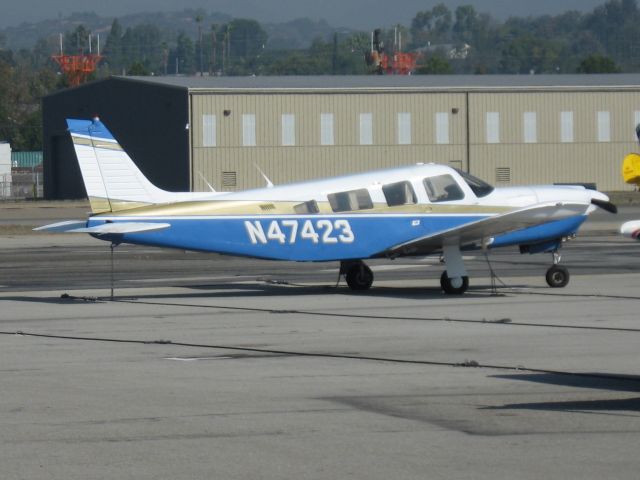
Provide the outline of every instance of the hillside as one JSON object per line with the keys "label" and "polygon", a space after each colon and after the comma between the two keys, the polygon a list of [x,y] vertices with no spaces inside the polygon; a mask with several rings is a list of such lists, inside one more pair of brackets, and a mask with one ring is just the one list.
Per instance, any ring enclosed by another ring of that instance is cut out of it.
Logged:
{"label": "hillside", "polygon": [[[72,31],[82,25],[94,34],[98,34],[105,40],[115,17],[100,16],[92,12],[84,12],[33,23],[24,23],[16,27],[9,27],[0,30],[0,38],[4,37],[5,46],[11,50],[32,49],[40,39],[48,39],[50,44],[57,44],[57,38],[60,33]],[[222,13],[191,9],[175,12],[149,12],[126,15],[117,17],[123,28],[133,27],[139,25],[152,24],[165,33],[165,38],[176,38],[181,31],[190,37],[197,38],[198,26],[195,18],[201,14],[203,32],[210,31],[212,25],[219,25],[229,22],[233,17]],[[277,49],[307,49],[315,38],[329,39],[337,29],[322,20],[312,20],[304,18],[280,23],[265,23],[261,25],[269,36],[266,48]],[[339,32],[348,32],[348,29],[341,28]]]}

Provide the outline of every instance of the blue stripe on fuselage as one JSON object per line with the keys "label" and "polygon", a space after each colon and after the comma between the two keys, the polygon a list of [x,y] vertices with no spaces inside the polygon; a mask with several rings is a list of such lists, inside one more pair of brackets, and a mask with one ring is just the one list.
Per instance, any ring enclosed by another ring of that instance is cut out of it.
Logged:
{"label": "blue stripe on fuselage", "polygon": [[557,239],[575,234],[584,221],[587,219],[587,215],[579,215],[560,220],[555,221],[496,236],[494,241],[489,248],[495,248],[513,245],[529,245]]}
{"label": "blue stripe on fuselage", "polygon": [[[201,251],[278,260],[305,261],[325,261],[369,258],[397,245],[476,222],[487,217],[478,215],[428,215],[287,216],[193,217],[163,217],[142,219],[138,217],[107,217],[110,222],[155,222],[170,223],[172,227],[161,231],[97,237],[103,239],[127,243]],[[532,244],[560,238],[575,233],[587,217],[581,215],[496,236],[491,248],[522,244]],[[94,217],[89,220],[89,226],[102,225],[107,219],[103,217]],[[311,228],[305,228],[306,222],[311,222]]]}
{"label": "blue stripe on fuselage", "polygon": [[[472,215],[444,215],[423,215],[279,216],[181,218],[177,217],[145,218],[144,221],[170,223],[171,227],[163,231],[129,234],[116,238],[122,242],[185,249],[280,260],[307,261],[323,261],[368,258],[396,245],[481,220],[486,216]],[[141,222],[140,217],[107,217],[112,222]],[[106,222],[99,217],[90,218],[89,226],[99,225]]]}

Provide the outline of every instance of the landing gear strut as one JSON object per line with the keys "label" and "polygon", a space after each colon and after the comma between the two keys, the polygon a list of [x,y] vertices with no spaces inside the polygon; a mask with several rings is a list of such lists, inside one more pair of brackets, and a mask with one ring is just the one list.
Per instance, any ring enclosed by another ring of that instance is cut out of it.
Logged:
{"label": "landing gear strut", "polygon": [[553,255],[553,265],[547,270],[546,275],[546,281],[548,285],[552,288],[563,288],[569,283],[570,277],[569,271],[566,267],[559,265],[561,259],[560,255],[556,250],[552,253]]}
{"label": "landing gear strut", "polygon": [[351,290],[357,291],[368,290],[372,285],[374,278],[373,272],[371,270],[363,261],[353,261],[351,262],[341,262],[340,274],[344,274],[347,283]]}
{"label": "landing gear strut", "polygon": [[440,281],[441,287],[444,293],[451,295],[461,295],[467,291],[469,284],[469,279],[463,261],[462,255],[458,245],[443,245],[443,254],[447,269],[442,273]]}

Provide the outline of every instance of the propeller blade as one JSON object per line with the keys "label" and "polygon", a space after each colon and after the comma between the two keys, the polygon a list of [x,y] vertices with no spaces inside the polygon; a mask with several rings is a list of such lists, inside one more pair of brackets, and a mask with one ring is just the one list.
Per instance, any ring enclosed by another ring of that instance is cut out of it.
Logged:
{"label": "propeller blade", "polygon": [[595,199],[591,199],[591,203],[596,206],[604,210],[613,214],[617,214],[618,210],[617,207],[613,203],[606,201]]}

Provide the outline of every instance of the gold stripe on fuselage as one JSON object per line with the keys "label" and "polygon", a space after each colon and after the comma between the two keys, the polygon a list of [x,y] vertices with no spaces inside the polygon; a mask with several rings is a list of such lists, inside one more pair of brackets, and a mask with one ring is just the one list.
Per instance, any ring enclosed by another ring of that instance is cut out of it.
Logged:
{"label": "gold stripe on fuselage", "polygon": [[301,214],[296,212],[294,206],[300,205],[300,201],[281,201],[231,200],[215,200],[183,202],[168,204],[145,205],[133,202],[120,202],[111,199],[111,207],[114,213],[126,216],[157,216],[161,217],[182,216],[237,216],[246,215],[250,216],[305,215],[330,214],[335,215],[368,214],[497,214],[512,211],[513,207],[502,206],[426,204],[418,204],[402,205],[390,207],[382,203],[374,204],[374,208],[350,211],[334,212],[328,202],[317,202],[319,213],[309,213]]}
{"label": "gold stripe on fuselage", "polygon": [[99,197],[89,197],[90,206],[93,214],[113,213],[145,207],[150,205],[149,203],[113,200]]}

